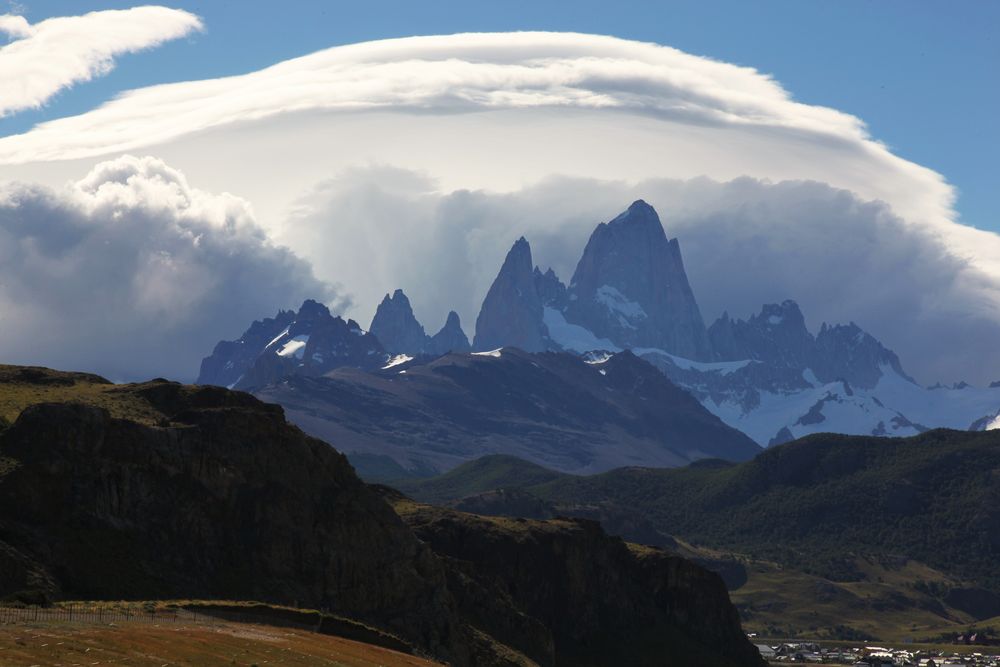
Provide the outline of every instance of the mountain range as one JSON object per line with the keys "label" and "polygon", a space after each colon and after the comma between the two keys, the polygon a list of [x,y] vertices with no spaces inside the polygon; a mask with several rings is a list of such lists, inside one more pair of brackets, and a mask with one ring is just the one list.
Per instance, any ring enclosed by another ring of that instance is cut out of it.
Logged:
{"label": "mountain range", "polygon": [[[707,328],[686,273],[678,239],[669,239],[655,210],[640,199],[611,221],[597,225],[567,286],[551,268],[544,271],[533,263],[529,241],[521,237],[513,244],[482,304],[471,345],[454,311],[436,336],[426,335],[402,289],[385,295],[367,332],[332,315],[317,303],[307,301],[297,314],[287,311],[255,323],[237,341],[222,341],[204,362],[198,381],[259,391],[278,401],[290,400],[288,391],[273,387],[289,377],[317,378],[346,367],[384,374],[403,363],[426,364],[443,354],[483,353],[512,347],[530,353],[562,353],[593,362],[629,351],[658,369],[666,378],[695,397],[704,408],[763,447],[820,431],[862,435],[915,435],[931,428],[982,429],[994,425],[1000,405],[1000,382],[982,389],[965,385],[923,387],[908,375],[897,355],[856,324],[823,324],[817,333],[809,332],[800,308],[792,299],[765,305],[749,319],[735,319],[724,313]],[[555,459],[537,460],[562,471],[571,469]],[[633,464],[669,465],[656,457]],[[699,451],[699,443],[688,443],[687,451]],[[314,402],[311,416],[322,418]],[[314,423],[302,417],[305,429]]]}

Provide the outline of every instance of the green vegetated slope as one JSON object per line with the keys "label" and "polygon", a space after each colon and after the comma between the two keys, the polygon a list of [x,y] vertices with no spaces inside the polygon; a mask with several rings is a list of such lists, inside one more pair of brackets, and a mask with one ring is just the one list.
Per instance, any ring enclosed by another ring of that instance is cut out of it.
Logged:
{"label": "green vegetated slope", "polygon": [[441,503],[497,489],[514,489],[540,485],[569,476],[545,468],[539,465],[509,455],[489,455],[463,464],[440,476],[428,479],[411,479],[395,482],[391,485],[405,492],[410,492],[424,502]]}
{"label": "green vegetated slope", "polygon": [[413,497],[450,501],[460,507],[477,506],[477,511],[503,513],[503,503],[486,491],[500,469],[507,489],[548,502],[551,514],[574,513],[577,508],[610,505],[642,517],[657,530],[743,563],[748,577],[732,594],[750,627],[805,631],[822,628],[827,634],[912,634],[935,624],[966,623],[1000,614],[1000,434],[937,430],[907,439],[818,435],[767,450],[753,460],[739,465],[707,460],[682,469],[622,469],[587,477],[560,476],[537,484],[531,481],[539,472],[526,465],[522,476],[494,457],[458,468],[447,476],[402,485]]}

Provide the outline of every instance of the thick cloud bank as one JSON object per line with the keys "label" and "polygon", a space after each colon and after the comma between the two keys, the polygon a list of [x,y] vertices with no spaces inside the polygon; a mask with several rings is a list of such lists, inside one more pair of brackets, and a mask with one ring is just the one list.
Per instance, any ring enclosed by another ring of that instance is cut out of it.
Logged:
{"label": "thick cloud bank", "polygon": [[202,28],[201,20],[190,12],[158,6],[146,6],[123,10],[112,10],[93,12],[80,16],[51,18],[32,25],[20,15],[0,15],[0,32],[13,41],[0,47],[0,117],[23,109],[39,107],[62,89],[107,73],[113,68],[115,57],[155,46]]}
{"label": "thick cloud bank", "polygon": [[951,251],[937,234],[905,223],[883,203],[862,201],[851,193],[814,182],[770,183],[748,178],[722,183],[703,178],[686,181],[656,179],[633,185],[604,181],[555,178],[519,191],[500,194],[478,191],[438,192],[432,180],[394,168],[356,170],[324,183],[300,202],[282,239],[312,261],[320,278],[341,281],[354,296],[353,314],[366,323],[383,292],[403,286],[425,328],[437,330],[449,309],[457,309],[470,332],[481,301],[512,242],[523,233],[532,244],[535,261],[544,268],[550,264],[567,283],[593,226],[614,216],[638,197],[657,207],[668,234],[679,238],[693,288],[708,324],[724,311],[745,318],[764,303],[797,299],[814,331],[824,322],[857,322],[899,353],[907,369],[927,383],[962,379],[982,383],[1000,378],[1000,355],[996,348],[1000,325],[993,305],[1000,284]]}
{"label": "thick cloud bank", "polygon": [[5,363],[41,364],[69,369],[93,370],[119,380],[161,376],[193,380],[200,360],[220,338],[237,336],[250,321],[311,297],[337,302],[335,293],[313,277],[309,265],[284,248],[274,246],[255,222],[247,202],[225,194],[213,195],[191,187],[182,174],[156,159],[127,156],[97,165],[86,177],[61,190],[11,183],[0,188],[0,310],[3,314],[0,354]]}

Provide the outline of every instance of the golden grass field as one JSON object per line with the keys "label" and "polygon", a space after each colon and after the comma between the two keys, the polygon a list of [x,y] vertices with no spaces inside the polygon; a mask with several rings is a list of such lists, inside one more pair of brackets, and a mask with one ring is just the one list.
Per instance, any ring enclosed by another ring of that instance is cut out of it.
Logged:
{"label": "golden grass field", "polygon": [[161,667],[187,666],[314,665],[354,667],[430,667],[438,663],[371,645],[313,632],[254,624],[222,623],[207,625],[180,622],[159,624],[141,623],[124,623],[116,625],[94,625],[63,623],[0,625],[0,667],[58,667],[104,665],[123,665]]}

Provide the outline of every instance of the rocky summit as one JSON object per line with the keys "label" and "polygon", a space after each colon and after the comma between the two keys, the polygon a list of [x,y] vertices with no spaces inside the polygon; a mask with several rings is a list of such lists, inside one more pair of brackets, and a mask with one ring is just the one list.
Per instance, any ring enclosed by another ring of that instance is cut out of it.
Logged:
{"label": "rocky summit", "polygon": [[327,307],[312,300],[306,300],[297,313],[282,311],[275,318],[254,322],[239,340],[220,342],[211,355],[202,361],[198,383],[243,388],[263,386],[291,375],[320,375],[341,365],[376,369],[385,363],[387,355],[381,343],[371,333],[363,331],[356,322],[332,316]]}
{"label": "rocky summit", "polygon": [[565,317],[568,322],[585,327],[597,337],[611,340],[621,347],[644,347],[657,348],[694,360],[710,360],[712,355],[706,330],[685,271],[677,238],[668,240],[656,211],[640,199],[611,221],[597,226],[587,243],[569,286]]}
{"label": "rocky summit", "polygon": [[539,352],[552,347],[544,320],[542,301],[536,288],[530,245],[522,236],[514,243],[484,300],[476,322],[474,349],[483,351],[508,346],[516,347],[528,352]]}
{"label": "rocky summit", "polygon": [[391,504],[357,477],[344,456],[286,422],[281,408],[225,388],[186,386],[161,380],[118,386],[96,376],[0,366],[0,599],[23,601],[200,599],[247,600],[320,608],[398,638],[398,644],[458,667],[598,665],[627,664],[756,666],[764,664],[742,632],[737,614],[719,577],[685,560],[608,537],[595,523],[563,520],[527,522],[488,520],[454,511],[423,510],[395,494]]}
{"label": "rocky summit", "polygon": [[428,348],[429,340],[422,325],[416,320],[409,300],[401,289],[396,289],[391,296],[386,294],[376,311],[369,330],[390,354],[421,354]]}
{"label": "rocky summit", "polygon": [[460,319],[456,311],[450,311],[447,317],[445,325],[429,340],[425,349],[428,354],[435,355],[440,355],[452,352],[467,352],[471,350],[471,346],[466,335],[462,329]]}

